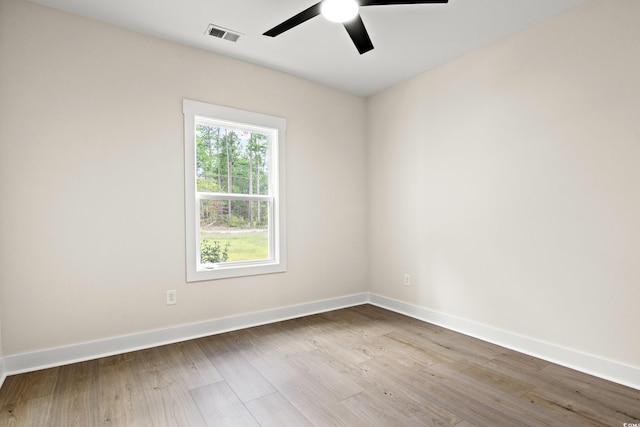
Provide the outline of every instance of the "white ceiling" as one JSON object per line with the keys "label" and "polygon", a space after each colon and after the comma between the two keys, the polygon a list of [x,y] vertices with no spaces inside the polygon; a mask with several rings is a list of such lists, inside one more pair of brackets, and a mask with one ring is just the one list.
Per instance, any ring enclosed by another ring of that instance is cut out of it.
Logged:
{"label": "white ceiling", "polygon": [[[342,24],[332,23],[318,16],[274,38],[263,36],[264,32],[317,2],[319,0],[31,0],[38,3],[133,30],[250,62],[363,96],[368,96],[408,78],[583,4],[590,0],[450,0],[448,4],[430,4],[362,7],[360,13],[376,49],[362,55],[358,54]],[[241,33],[243,37],[236,43],[204,35],[210,23]]]}

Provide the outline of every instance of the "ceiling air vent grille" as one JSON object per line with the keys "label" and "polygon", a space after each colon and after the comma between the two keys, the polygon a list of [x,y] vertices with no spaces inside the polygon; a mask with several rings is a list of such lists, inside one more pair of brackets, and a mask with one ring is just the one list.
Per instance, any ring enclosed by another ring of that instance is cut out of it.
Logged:
{"label": "ceiling air vent grille", "polygon": [[232,41],[233,42],[237,42],[237,41],[240,37],[240,35],[235,33],[228,32],[222,37],[226,40]]}
{"label": "ceiling air vent grille", "polygon": [[211,36],[233,42],[237,42],[242,34],[222,27],[211,24],[210,23],[205,33]]}

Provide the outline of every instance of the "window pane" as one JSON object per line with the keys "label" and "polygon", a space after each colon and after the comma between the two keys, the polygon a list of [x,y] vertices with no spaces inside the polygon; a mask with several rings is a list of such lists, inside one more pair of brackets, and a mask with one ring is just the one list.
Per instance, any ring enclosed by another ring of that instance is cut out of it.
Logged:
{"label": "window pane", "polygon": [[246,201],[200,200],[200,236],[201,264],[264,260],[270,259],[268,226],[269,212],[269,202]]}
{"label": "window pane", "polygon": [[286,119],[269,115],[184,99],[183,104],[184,122],[185,202],[186,278],[190,282],[286,272],[286,246],[284,164]]}
{"label": "window pane", "polygon": [[268,147],[269,143],[268,136],[265,134],[227,127],[215,126],[207,122],[196,122],[196,169],[197,191],[206,192],[218,192],[242,194],[268,194],[268,178],[269,170]]}

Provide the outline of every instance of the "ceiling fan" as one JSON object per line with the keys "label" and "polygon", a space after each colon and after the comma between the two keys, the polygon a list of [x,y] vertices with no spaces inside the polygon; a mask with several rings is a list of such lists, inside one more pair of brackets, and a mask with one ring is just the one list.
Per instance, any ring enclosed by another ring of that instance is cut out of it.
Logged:
{"label": "ceiling fan", "polygon": [[420,4],[441,3],[448,3],[448,0],[333,0],[322,0],[264,33],[265,36],[275,37],[291,29],[316,16],[321,14],[330,21],[343,23],[344,26],[360,54],[364,54],[374,48],[368,33],[360,16],[358,7],[384,5]]}

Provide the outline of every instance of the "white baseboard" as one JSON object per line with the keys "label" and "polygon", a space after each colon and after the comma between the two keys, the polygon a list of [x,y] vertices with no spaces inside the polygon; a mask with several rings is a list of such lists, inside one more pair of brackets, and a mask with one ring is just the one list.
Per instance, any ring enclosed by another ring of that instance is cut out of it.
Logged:
{"label": "white baseboard", "polygon": [[0,355],[0,388],[1,388],[6,378],[5,368],[4,357],[1,357]]}
{"label": "white baseboard", "polygon": [[369,303],[396,312],[495,344],[585,373],[640,390],[640,368],[620,363],[534,339],[503,330],[445,314],[397,300],[369,293]]}
{"label": "white baseboard", "polygon": [[106,339],[28,353],[5,356],[4,361],[5,375],[11,375],[79,362],[178,342],[187,340],[291,319],[367,303],[368,293],[362,293],[348,296],[284,307],[258,312],[223,318],[192,324],[182,325],[165,329]]}
{"label": "white baseboard", "polygon": [[22,354],[6,356],[0,359],[0,387],[6,376],[104,357],[246,328],[315,314],[352,306],[368,303],[427,322],[554,363],[640,390],[640,368],[626,365],[484,325],[431,310],[425,308],[371,293],[363,293],[353,295],[235,316],[130,335]]}

